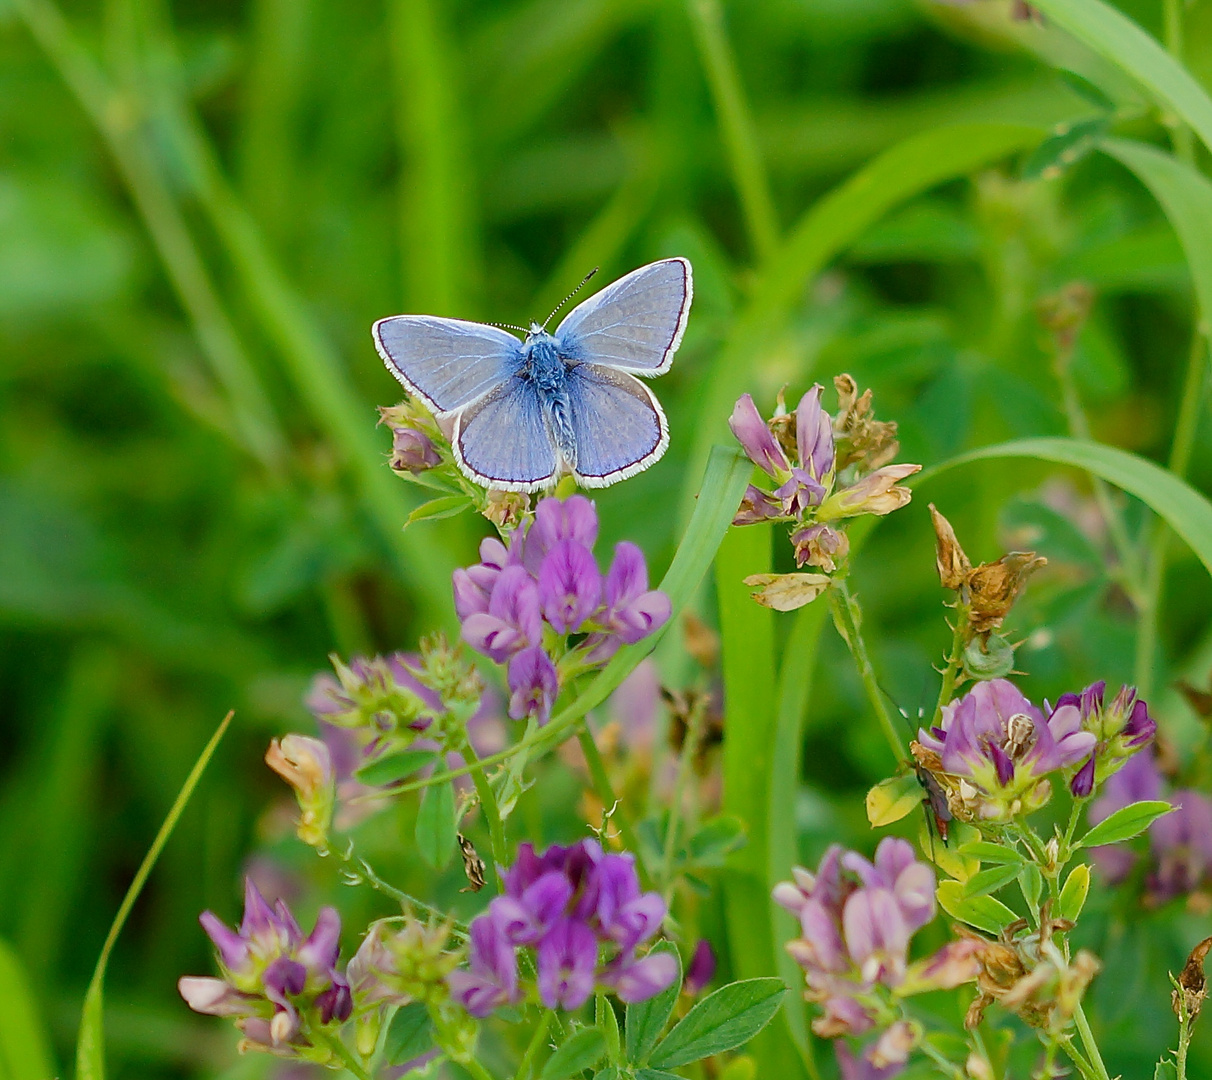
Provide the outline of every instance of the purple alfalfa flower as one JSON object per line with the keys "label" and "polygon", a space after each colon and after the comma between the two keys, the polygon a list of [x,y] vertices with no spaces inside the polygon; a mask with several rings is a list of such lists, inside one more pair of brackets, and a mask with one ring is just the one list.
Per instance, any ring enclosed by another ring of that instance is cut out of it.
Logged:
{"label": "purple alfalfa flower", "polygon": [[699,995],[708,986],[715,974],[717,966],[717,961],[714,950],[707,939],[700,939],[687,966],[682,988],[682,992],[692,997]]}
{"label": "purple alfalfa flower", "polygon": [[503,663],[523,649],[541,643],[542,619],[538,586],[533,577],[521,565],[511,565],[503,569],[495,581],[486,611],[473,613],[462,622],[462,638],[474,649],[498,663]]}
{"label": "purple alfalfa flower", "polygon": [[533,716],[543,725],[548,720],[559,690],[559,680],[558,673],[549,656],[541,647],[536,645],[523,649],[511,658],[508,669],[508,680],[510,692],[509,713],[511,718],[518,720]]}
{"label": "purple alfalfa flower", "polygon": [[540,500],[536,506],[534,518],[522,541],[521,554],[522,562],[530,573],[537,576],[546,555],[561,541],[568,540],[576,542],[591,553],[598,535],[598,520],[595,504],[584,496],[574,495],[565,500],[549,497]]}
{"label": "purple alfalfa flower", "polygon": [[862,981],[869,985],[879,982],[895,987],[903,981],[908,962],[908,947],[912,933],[897,897],[891,889],[864,887],[852,893],[846,900],[842,915],[844,937],[850,958],[858,970]]}
{"label": "purple alfalfa flower", "polygon": [[563,918],[552,927],[536,945],[537,984],[541,1001],[548,1008],[562,1008],[569,1011],[577,1010],[592,994],[595,986],[598,955],[598,940],[592,929],[584,923],[570,918]]}
{"label": "purple alfalfa flower", "polygon": [[739,398],[729,419],[730,428],[750,460],[774,479],[782,481],[791,473],[791,466],[784,452],[758,411],[750,394],[746,393]]}
{"label": "purple alfalfa flower", "polygon": [[1177,809],[1153,822],[1150,828],[1150,845],[1154,866],[1147,883],[1150,901],[1154,903],[1163,903],[1175,897],[1194,892],[1212,879],[1212,804],[1206,796],[1194,790],[1182,789],[1174,792],[1168,799]]}
{"label": "purple alfalfa flower", "polygon": [[795,548],[796,562],[798,567],[815,566],[831,574],[849,555],[849,541],[846,533],[838,531],[826,524],[815,523],[799,529],[792,533],[791,540]]}
{"label": "purple alfalfa flower", "polygon": [[491,596],[498,576],[505,567],[519,562],[514,553],[495,537],[487,537],[480,543],[480,562],[469,567],[455,569],[452,578],[456,614],[462,622],[473,614],[487,613]]}
{"label": "purple alfalfa flower", "polygon": [[864,476],[848,487],[834,492],[818,511],[818,519],[826,520],[864,515],[884,516],[908,504],[911,499],[911,491],[907,488],[900,486],[900,482],[921,470],[921,465],[905,463],[884,466]]}
{"label": "purple alfalfa flower", "polygon": [[606,660],[623,644],[634,644],[656,632],[667,622],[671,614],[671,605],[668,595],[658,589],[649,589],[646,561],[641,550],[631,542],[619,543],[603,586],[604,609],[595,618],[602,631],[593,635],[590,656],[596,663]]}
{"label": "purple alfalfa flower", "polygon": [[183,998],[196,1012],[233,1017],[249,1039],[278,1050],[293,1041],[301,1028],[301,1016],[309,1015],[314,1023],[344,1022],[353,1012],[349,983],[338,970],[340,919],[334,908],[321,908],[313,932],[305,937],[291,913],[280,899],[272,908],[250,880],[246,879],[244,918],[238,931],[225,926],[212,912],[204,912],[199,920],[216,946],[222,978],[184,977],[178,983]]}
{"label": "purple alfalfa flower", "polygon": [[944,707],[940,727],[918,732],[921,745],[940,753],[943,770],[952,775],[970,779],[975,786],[976,812],[984,818],[1001,819],[1025,809],[1033,809],[1047,799],[1048,788],[1040,782],[1047,774],[1075,766],[1093,750],[1096,736],[1082,729],[1080,710],[1070,703],[1057,707],[1048,719],[1007,679],[978,682],[968,694]]}
{"label": "purple alfalfa flower", "polygon": [[452,997],[473,1017],[484,1018],[500,1006],[520,1000],[516,951],[491,915],[485,914],[473,920],[469,929],[469,970],[454,970],[447,975],[447,981]]}
{"label": "purple alfalfa flower", "polygon": [[1156,735],[1157,723],[1150,714],[1146,702],[1138,698],[1135,687],[1124,684],[1109,705],[1105,701],[1105,682],[1099,681],[1088,686],[1079,694],[1068,693],[1058,699],[1056,711],[1077,709],[1083,729],[1093,734],[1097,743],[1090,757],[1070,782],[1074,796],[1083,797],[1117,771],[1125,761],[1151,742]]}
{"label": "purple alfalfa flower", "polygon": [[[661,952],[638,957],[636,947],[656,933],[667,911],[659,894],[641,891],[632,857],[605,853],[594,839],[567,846],[554,845],[539,855],[529,843],[520,845],[516,862],[503,873],[504,891],[472,924],[472,935],[484,935],[496,949],[509,948],[515,972],[517,948],[534,948],[538,995],[549,1008],[577,1009],[598,986],[613,990],[623,1001],[643,1001],[666,988],[676,976],[676,961]],[[463,990],[480,992],[490,971],[484,958],[477,969],[474,948],[472,971],[451,979],[458,999],[489,1011],[500,1001],[486,992],[468,997]],[[491,939],[481,923],[492,923]],[[489,979],[495,987],[501,979]]]}
{"label": "purple alfalfa flower", "polygon": [[547,622],[561,635],[578,632],[586,621],[598,608],[602,592],[602,581],[595,559],[587,547],[574,539],[562,539],[551,546],[542,560],[538,574],[538,587],[541,610]]}
{"label": "purple alfalfa flower", "polygon": [[[1152,752],[1147,749],[1130,759],[1102,785],[1100,796],[1089,805],[1088,817],[1091,825],[1098,824],[1115,812],[1135,802],[1159,800],[1163,797],[1163,782]],[[1091,848],[1090,853],[1103,877],[1113,884],[1117,884],[1129,875],[1137,858],[1133,851],[1121,845],[1103,845]]]}
{"label": "purple alfalfa flower", "polygon": [[854,852],[847,852],[842,859],[842,865],[857,875],[866,887],[888,890],[895,897],[910,934],[915,932],[933,919],[936,911],[935,900],[935,876],[928,865],[918,861],[910,844],[902,839],[887,836],[879,843],[873,862]]}
{"label": "purple alfalfa flower", "polygon": [[797,464],[790,469],[790,475],[775,492],[786,514],[793,517],[801,517],[810,510],[821,505],[831,483],[835,462],[835,451],[831,417],[821,406],[822,387],[818,383],[803,395],[795,412],[796,432]]}
{"label": "purple alfalfa flower", "polygon": [[732,524],[738,526],[759,523],[765,521],[785,519],[787,514],[782,501],[771,494],[760,489],[751,483],[747,488]]}
{"label": "purple alfalfa flower", "polygon": [[840,1080],[891,1080],[904,1071],[904,1063],[892,1063],[882,1067],[874,1066],[865,1054],[855,1055],[842,1039],[834,1041],[834,1050],[839,1070]]}
{"label": "purple alfalfa flower", "polygon": [[441,459],[431,439],[424,433],[416,428],[392,425],[393,442],[390,466],[395,472],[420,473],[441,464]]}

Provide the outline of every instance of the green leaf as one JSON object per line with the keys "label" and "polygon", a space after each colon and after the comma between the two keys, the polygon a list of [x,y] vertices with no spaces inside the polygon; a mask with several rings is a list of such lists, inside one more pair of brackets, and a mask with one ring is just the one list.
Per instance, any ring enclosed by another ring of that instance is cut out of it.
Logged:
{"label": "green leaf", "polygon": [[1021,871],[1021,864],[1010,863],[1002,866],[996,866],[979,872],[963,883],[963,895],[967,899],[988,895],[998,890],[1018,878]]}
{"label": "green leaf", "polygon": [[1059,74],[1062,80],[1075,92],[1095,107],[1113,113],[1117,108],[1116,102],[1109,97],[1102,89],[1083,76],[1069,70],[1060,70]]}
{"label": "green leaf", "polygon": [[1061,891],[1056,914],[1062,918],[1076,921],[1080,915],[1087,897],[1091,881],[1090,868],[1088,864],[1077,864],[1069,874]]}
{"label": "green leaf", "polygon": [[963,844],[958,850],[959,854],[975,858],[983,862],[996,863],[1021,863],[1025,861],[1023,856],[1017,849],[987,841],[975,841]]}
{"label": "green leaf", "polygon": [[687,862],[700,867],[722,867],[727,856],[744,846],[748,837],[743,820],[733,815],[718,815],[705,822],[688,841],[685,856]]}
{"label": "green leaf", "polygon": [[1145,831],[1155,820],[1173,811],[1175,807],[1169,801],[1151,800],[1131,804],[1116,811],[1086,833],[1075,846],[1087,848],[1116,843],[1130,839]]}
{"label": "green leaf", "polygon": [[409,515],[405,523],[405,528],[417,522],[425,520],[438,520],[454,516],[472,507],[472,501],[464,494],[457,494],[435,498],[424,503],[413,510]]}
{"label": "green leaf", "polygon": [[873,828],[884,827],[902,819],[922,805],[922,789],[914,773],[909,773],[880,781],[868,791],[865,802],[868,821]]}
{"label": "green leaf", "polygon": [[404,750],[376,760],[358,769],[355,773],[357,780],[370,786],[385,786],[402,780],[436,759],[438,755],[436,751],[428,750]]}
{"label": "green leaf", "polygon": [[672,1073],[662,1070],[650,1068],[642,1068],[635,1072],[636,1080],[682,1080],[682,1078]]}
{"label": "green leaf", "polygon": [[[806,285],[891,209],[940,183],[966,175],[1038,141],[1042,132],[1039,127],[993,123],[950,125],[915,134],[887,150],[814,204],[801,218],[772,259],[766,264],[750,294],[749,304],[735,318],[726,341],[714,359],[701,394],[688,476],[695,477],[713,442],[727,431],[725,425],[736,399],[753,385],[754,368],[803,294]],[[693,488],[683,491],[682,517],[692,505]]]}
{"label": "green leaf", "polygon": [[1106,117],[1095,117],[1071,123],[1061,124],[1034,150],[1023,165],[1022,174],[1024,180],[1054,179],[1095,149],[1099,138],[1109,129],[1110,119]]}
{"label": "green leaf", "polygon": [[26,972],[18,956],[6,942],[0,940],[0,1075],[6,1080],[46,1080],[55,1075],[49,1043]]}
{"label": "green leaf", "polygon": [[777,1011],[787,990],[781,979],[758,978],[729,984],[716,991],[694,1006],[657,1047],[651,1057],[651,1064],[658,1068],[672,1068],[736,1048],[746,1043],[768,1023]]}
{"label": "green leaf", "polygon": [[1004,458],[1028,458],[1081,468],[1134,495],[1159,514],[1192,549],[1208,571],[1212,574],[1212,502],[1174,474],[1141,457],[1113,447],[1077,439],[1048,437],[1020,440],[986,447],[963,454],[923,472],[911,486],[916,487],[943,472],[974,461]]}
{"label": "green leaf", "polygon": [[109,958],[127,918],[144,885],[229,725],[234,714],[229,712],[203,749],[186,779],[137,871],[112,923],[104,943],[85,997],[76,1050],[76,1080],[105,1080],[103,1015],[103,986]]}
{"label": "green leaf", "polygon": [[602,1033],[595,1028],[587,1028],[576,1033],[560,1046],[546,1063],[540,1075],[540,1080],[561,1080],[579,1074],[585,1069],[595,1066],[606,1054],[606,1045]]}
{"label": "green leaf", "polygon": [[1028,910],[1034,911],[1038,909],[1043,888],[1043,880],[1042,875],[1035,863],[1028,863],[1023,866],[1019,879],[1020,890],[1028,906]]}
{"label": "green leaf", "polygon": [[675,946],[668,942],[660,942],[653,949],[671,953],[678,960],[678,975],[670,986],[656,996],[645,1001],[628,1005],[625,1018],[625,1059],[632,1064],[644,1064],[664,1029],[675,1004],[682,984],[682,974],[681,959]]}
{"label": "green leaf", "polygon": [[952,917],[996,936],[1005,926],[1019,918],[1014,911],[991,896],[965,897],[964,884],[953,880],[945,880],[938,885],[937,894],[940,905]]}
{"label": "green leaf", "polygon": [[1187,164],[1150,146],[1128,140],[1110,139],[1103,142],[1103,150],[1135,173],[1158,201],[1174,229],[1185,254],[1198,301],[1199,315],[1203,333],[1209,336],[1212,317],[1212,182]]}
{"label": "green leaf", "polygon": [[617,1016],[609,998],[603,993],[597,993],[595,1000],[595,1026],[602,1034],[605,1041],[606,1055],[613,1064],[621,1061],[621,1048],[620,1033]]}
{"label": "green leaf", "polygon": [[389,1026],[383,1050],[384,1060],[388,1065],[398,1065],[418,1057],[427,1052],[433,1045],[430,1016],[426,1006],[419,1002],[412,1002],[398,1009]]}
{"label": "green leaf", "polygon": [[1175,1062],[1164,1060],[1158,1062],[1155,1068],[1153,1080],[1178,1080],[1177,1068]]}
{"label": "green leaf", "polygon": [[593,1080],[620,1080],[620,1076],[619,1069],[612,1065],[594,1074]]}
{"label": "green leaf", "polygon": [[426,863],[436,869],[444,869],[454,852],[456,842],[455,795],[452,781],[425,788],[418,811],[415,829],[415,839],[419,853]]}
{"label": "green leaf", "polygon": [[1067,31],[1131,76],[1160,103],[1166,105],[1189,125],[1207,146],[1212,149],[1212,101],[1194,78],[1153,38],[1113,6],[1098,0],[1032,0],[1032,4],[1050,20]]}

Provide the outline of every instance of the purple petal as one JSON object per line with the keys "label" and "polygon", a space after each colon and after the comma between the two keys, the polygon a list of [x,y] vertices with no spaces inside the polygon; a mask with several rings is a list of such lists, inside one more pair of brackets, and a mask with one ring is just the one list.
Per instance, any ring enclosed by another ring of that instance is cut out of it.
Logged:
{"label": "purple petal", "polygon": [[522,554],[523,563],[530,572],[537,575],[544,556],[560,541],[572,540],[592,551],[597,538],[598,520],[594,503],[580,494],[562,501],[553,497],[543,498],[537,505],[533,522],[525,537]]}
{"label": "purple petal", "polygon": [[802,397],[796,410],[797,434],[797,449],[801,466],[809,470],[814,478],[818,480],[833,470],[835,453],[831,418],[822,408],[820,403],[822,387],[817,383]]}
{"label": "purple petal", "polygon": [[542,561],[538,576],[538,586],[540,603],[544,616],[559,634],[576,633],[597,608],[602,591],[602,582],[594,557],[586,547],[573,540],[562,540],[552,547]]}
{"label": "purple petal", "polygon": [[1091,755],[1088,759],[1074,775],[1070,782],[1070,792],[1076,798],[1086,798],[1093,792],[1095,773],[1095,756]]}
{"label": "purple petal", "polygon": [[558,674],[550,659],[541,647],[535,646],[521,651],[509,662],[508,681],[511,692],[509,714],[514,720],[534,715],[540,724],[546,723],[559,690]]}
{"label": "purple petal", "polygon": [[747,393],[739,398],[729,419],[730,428],[750,460],[770,475],[776,478],[790,471],[790,463],[760,415],[751,396]]}
{"label": "purple petal", "polygon": [[297,953],[298,960],[314,973],[326,972],[335,967],[339,955],[340,917],[336,909],[330,906],[325,906],[319,911],[313,931],[300,947]]}
{"label": "purple petal", "polygon": [[593,992],[597,962],[597,940],[592,931],[582,923],[569,920],[565,920],[555,925],[537,946],[537,979],[540,998],[546,1007],[572,1011],[583,1005]]}
{"label": "purple petal", "polygon": [[704,990],[714,976],[717,965],[716,956],[709,942],[700,938],[686,971],[683,987],[683,992],[695,997]]}
{"label": "purple petal", "polygon": [[210,911],[204,911],[199,917],[199,921],[218,951],[220,961],[225,968],[232,971],[238,971],[244,967],[249,957],[249,943],[235,931],[229,928]]}
{"label": "purple petal", "polygon": [[751,484],[746,490],[739,508],[733,520],[733,525],[742,526],[780,518],[786,516],[782,501]]}
{"label": "purple petal", "polygon": [[663,952],[654,952],[639,960],[620,966],[609,973],[609,981],[622,1001],[629,1004],[645,1001],[657,995],[672,985],[678,974],[678,962],[672,954]]}
{"label": "purple petal", "polygon": [[196,1012],[216,1016],[234,1016],[247,1015],[255,1007],[257,999],[251,995],[240,993],[220,978],[185,976],[178,980],[178,990],[189,1007]]}

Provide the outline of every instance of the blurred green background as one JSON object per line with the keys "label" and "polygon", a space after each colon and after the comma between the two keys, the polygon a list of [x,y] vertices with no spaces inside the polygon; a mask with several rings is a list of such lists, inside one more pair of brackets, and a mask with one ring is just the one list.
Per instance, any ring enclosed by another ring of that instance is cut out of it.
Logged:
{"label": "blurred green background", "polygon": [[[197,911],[237,915],[239,877],[250,858],[289,895],[306,876],[333,896],[341,887],[289,840],[284,788],[260,763],[269,736],[308,724],[300,696],[328,653],[407,648],[434,625],[452,626],[447,580],[486,529],[468,517],[400,529],[416,494],[385,467],[389,441],[373,410],[400,397],[368,338],[373,319],[403,311],[518,322],[542,316],[595,264],[605,280],[652,258],[683,253],[694,261],[697,297],[675,369],[655,386],[672,420],[671,452],[656,468],[600,496],[605,541],[636,539],[659,572],[677,543],[679,513],[726,414],[701,418],[708,371],[781,241],[818,197],[894,142],[946,124],[1002,121],[1047,127],[1098,111],[1053,70],[1064,64],[1117,91],[1120,131],[1168,146],[1166,131],[1125,82],[1053,27],[1013,21],[1001,0],[960,8],[898,0],[765,0],[724,5],[673,0],[72,0],[0,0],[0,932],[24,961],[61,1070],[68,1066],[85,983],[120,898],[193,759],[229,707],[237,720],[134,913],[111,965],[107,1010],[111,1069],[116,1077],[260,1076],[266,1061],[234,1063],[234,1034],[188,1013],[174,991],[177,975],[211,969]],[[760,406],[844,370],[875,390],[878,415],[901,421],[902,459],[932,465],[974,445],[1069,430],[1035,302],[1073,279],[1091,283],[1098,297],[1074,358],[1074,378],[1097,439],[1166,461],[1193,328],[1191,282],[1178,241],[1145,188],[1115,161],[1094,153],[1047,182],[1021,180],[1022,154],[894,206],[822,273],[784,282],[779,317],[749,323],[745,338]],[[1083,476],[1028,463],[997,463],[947,475],[875,534],[855,570],[878,666],[892,696],[910,712],[926,702],[946,641],[925,502],[936,501],[976,559],[1030,546],[1052,558],[1013,618],[1029,694],[1051,696],[1096,678],[1149,681],[1162,723],[1180,747],[1193,744],[1197,724],[1171,688],[1181,673],[1206,686],[1212,586],[1187,550],[1172,545],[1157,658],[1136,659],[1133,623]],[[890,765],[842,647],[826,634],[809,714],[805,788],[797,805],[806,860],[837,836],[869,848],[861,792]],[[1144,1076],[1171,1035],[1165,974],[1207,930],[1206,919],[1172,910],[1145,918],[1106,896],[1091,941],[1113,965],[1096,992],[1112,1069]],[[1187,5],[1188,66],[1212,83],[1212,0]],[[1190,479],[1212,488],[1209,430],[1200,422]],[[1161,0],[1130,0],[1119,6],[1160,37]],[[352,928],[383,908],[342,889]],[[1138,504],[1123,503],[1130,528],[1146,526]]]}

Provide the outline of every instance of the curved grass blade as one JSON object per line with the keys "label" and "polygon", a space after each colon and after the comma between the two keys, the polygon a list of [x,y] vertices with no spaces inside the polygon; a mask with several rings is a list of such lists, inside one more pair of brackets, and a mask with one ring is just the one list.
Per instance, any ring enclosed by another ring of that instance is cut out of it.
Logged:
{"label": "curved grass blade", "polygon": [[[735,399],[750,386],[755,361],[785,321],[807,283],[894,206],[949,179],[968,174],[985,165],[1038,142],[1044,131],[1036,126],[985,123],[956,125],[919,133],[884,152],[819,201],[802,218],[763,270],[747,306],[739,313],[727,339],[714,360],[702,396],[688,476],[697,476],[713,442],[721,435]],[[682,517],[688,516],[692,491],[685,490]]]}
{"label": "curved grass blade", "polygon": [[35,1000],[24,966],[7,942],[0,940],[0,1075],[7,1080],[46,1080],[56,1074],[52,1064],[49,1042],[39,1016]]}
{"label": "curved grass blade", "polygon": [[1129,168],[1147,186],[1162,208],[1177,235],[1187,260],[1198,301],[1200,332],[1206,337],[1212,334],[1212,182],[1190,166],[1172,156],[1146,144],[1124,139],[1106,139],[1102,144],[1102,150]]}
{"label": "curved grass blade", "polygon": [[1175,112],[1194,130],[1208,147],[1212,149],[1212,100],[1195,79],[1152,37],[1114,7],[1099,0],[1032,0],[1032,4],[1051,20],[1131,76],[1159,102]]}
{"label": "curved grass blade", "polygon": [[105,1080],[103,1015],[103,985],[109,958],[117,939],[134,904],[229,725],[235,713],[229,711],[197,759],[137,871],[113,921],[104,943],[85,997],[76,1051],[76,1080]]}
{"label": "curved grass blade", "polygon": [[1156,512],[1189,546],[1212,575],[1212,502],[1174,474],[1146,459],[1113,447],[1076,439],[1047,437],[1014,441],[968,452],[927,470],[917,477],[914,487],[950,469],[976,461],[1004,458],[1028,458],[1083,469],[1135,496]]}

